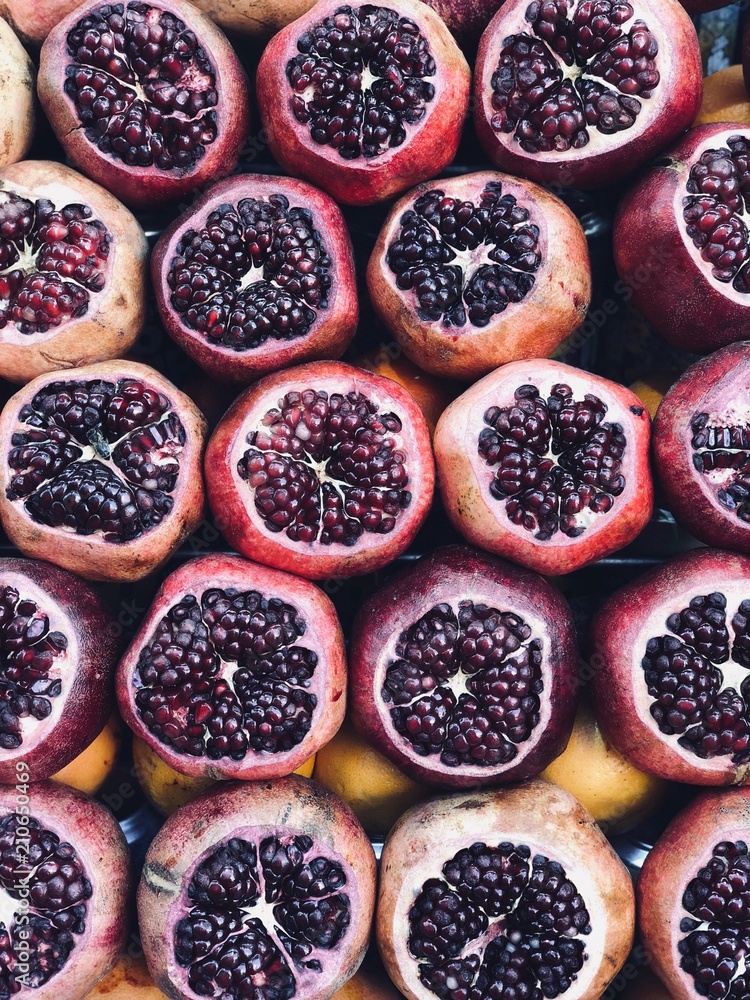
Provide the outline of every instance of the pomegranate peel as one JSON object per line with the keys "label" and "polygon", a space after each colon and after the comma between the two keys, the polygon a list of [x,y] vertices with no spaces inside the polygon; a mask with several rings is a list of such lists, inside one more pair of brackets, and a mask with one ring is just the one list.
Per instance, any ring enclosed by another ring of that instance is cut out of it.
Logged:
{"label": "pomegranate peel", "polygon": [[0,168],[21,160],[26,156],[33,141],[35,129],[35,69],[29,56],[5,18],[5,13],[0,3],[0,78],[3,82],[3,104],[0,113]]}

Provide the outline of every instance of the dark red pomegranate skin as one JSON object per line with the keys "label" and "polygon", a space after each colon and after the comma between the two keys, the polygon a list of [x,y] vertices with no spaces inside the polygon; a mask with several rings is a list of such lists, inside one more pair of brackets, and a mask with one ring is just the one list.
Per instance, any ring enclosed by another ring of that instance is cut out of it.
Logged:
{"label": "dark red pomegranate skin", "polygon": [[750,558],[721,550],[700,548],[653,569],[614,594],[596,615],[591,627],[590,648],[596,716],[607,740],[637,768],[667,779],[698,785],[745,784],[750,778],[750,702],[748,616],[750,612]]}
{"label": "dark red pomegranate skin", "polygon": [[427,0],[443,19],[467,56],[474,56],[482,33],[497,10],[502,4],[503,0],[493,0],[486,2],[479,0]]}
{"label": "dark red pomegranate skin", "polygon": [[363,604],[354,623],[349,652],[352,718],[364,737],[414,779],[448,787],[470,787],[524,779],[536,775],[564,750],[572,729],[577,697],[578,652],[573,620],[567,603],[545,579],[503,560],[466,546],[447,546],[424,558],[394,581],[382,587]]}
{"label": "dark red pomegranate skin", "polygon": [[293,776],[273,781],[228,783],[212,788],[170,816],[149,847],[138,890],[139,923],[146,960],[157,986],[170,998],[219,995],[233,997],[258,996],[294,998],[298,1000],[329,1000],[358,969],[368,946],[374,906],[376,867],[372,845],[351,810],[327,789],[308,779]]}
{"label": "dark red pomegranate skin", "polygon": [[[469,102],[470,71],[465,59],[442,19],[422,0],[410,0],[357,7],[338,0],[326,0],[274,35],[262,55],[256,79],[258,104],[271,151],[285,171],[308,180],[330,193],[339,203],[355,205],[372,204],[399,193],[425,179],[437,176],[455,157]],[[362,98],[361,52],[366,53],[366,72],[376,78],[366,102]],[[305,82],[317,74],[321,82],[306,107],[295,107],[295,99],[304,105]],[[330,32],[343,32],[343,41],[331,50]],[[389,50],[384,40],[400,31],[394,50]],[[353,22],[352,12],[362,12],[362,25]],[[315,42],[316,29],[331,18]]]}
{"label": "dark red pomegranate skin", "polygon": [[89,0],[56,24],[42,45],[38,83],[40,101],[72,164],[132,207],[144,208],[175,200],[205,184],[229,174],[236,165],[248,133],[250,112],[247,80],[239,60],[223,33],[203,12],[183,0],[122,0],[118,3]]}
{"label": "dark red pomegranate skin", "polygon": [[746,336],[750,304],[750,242],[747,228],[750,134],[743,126],[718,123],[693,128],[674,146],[669,149],[633,186],[619,205],[614,228],[615,261],[621,278],[626,282],[649,260],[648,281],[632,282],[634,304],[665,339],[682,350],[694,353],[707,353]]}
{"label": "dark red pomegranate skin", "polygon": [[113,701],[113,679],[119,653],[116,623],[110,611],[88,585],[77,577],[46,562],[14,558],[0,559],[0,648],[3,654],[0,675],[0,783],[15,784],[21,762],[33,781],[43,780],[65,767],[99,735],[111,713]]}
{"label": "dark red pomegranate skin", "polygon": [[696,30],[678,0],[627,0],[616,3],[575,0],[505,0],[481,37],[474,75],[474,124],[484,150],[496,168],[545,184],[594,188],[618,181],[654,157],[692,124],[702,101],[702,66]]}
{"label": "dark red pomegranate skin", "polygon": [[125,945],[128,930],[127,909],[131,880],[129,851],[121,829],[110,812],[87,795],[51,780],[25,786],[22,775],[11,785],[0,785],[0,886],[3,898],[3,925],[0,931],[0,990],[4,996],[50,1000],[85,998],[94,985],[111,971]]}
{"label": "dark red pomegranate skin", "polygon": [[750,888],[750,793],[745,789],[704,790],[674,818],[647,857],[637,883],[637,905],[640,936],[654,968],[675,1000],[694,1000],[699,996],[725,998],[746,996],[750,987],[743,960],[748,951],[747,901]]}
{"label": "dark red pomegranate skin", "polygon": [[750,553],[750,437],[747,430],[748,420],[743,412],[750,389],[750,341],[730,344],[692,365],[665,395],[656,414],[653,431],[654,465],[669,509],[684,527],[706,544]]}
{"label": "dark red pomegranate skin", "polygon": [[355,332],[359,316],[352,244],[341,211],[331,198],[305,182],[294,179],[245,174],[214,185],[166,230],[156,245],[150,265],[161,319],[170,336],[212,377],[227,382],[246,384],[271,371],[319,358],[337,358],[345,351]]}

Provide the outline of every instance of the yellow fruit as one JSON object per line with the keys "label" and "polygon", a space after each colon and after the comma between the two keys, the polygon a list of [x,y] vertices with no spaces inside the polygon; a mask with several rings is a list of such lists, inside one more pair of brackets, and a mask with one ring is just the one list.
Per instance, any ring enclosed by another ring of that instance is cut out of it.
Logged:
{"label": "yellow fruit", "polygon": [[741,65],[732,65],[707,76],[704,81],[704,89],[702,105],[694,124],[699,125],[717,122],[729,122],[750,125],[750,98],[745,87]]}
{"label": "yellow fruit", "polygon": [[86,996],[85,1000],[141,1000],[162,1000],[166,995],[155,986],[149,972],[144,958],[132,958],[124,953],[112,972],[97,984],[95,988]]}
{"label": "yellow fruit", "polygon": [[644,377],[631,384],[630,388],[647,408],[652,418],[654,417],[661,400],[678,376],[676,372],[656,371],[650,375]]}
{"label": "yellow fruit", "polygon": [[400,996],[385,974],[378,976],[360,971],[341,988],[334,996],[334,1000],[397,1000]]}
{"label": "yellow fruit", "polygon": [[584,698],[579,707],[572,735],[566,750],[542,772],[542,776],[572,793],[591,813],[596,821],[609,832],[619,832],[629,828],[647,817],[659,807],[669,786],[665,780],[641,772],[629,763],[605,741],[588,699]]}
{"label": "yellow fruit", "polygon": [[410,806],[426,797],[430,790],[404,775],[397,767],[366,743],[347,720],[334,738],[318,752],[313,777],[348,803],[370,835],[385,835],[399,816]]}
{"label": "yellow fruit", "polygon": [[[167,765],[142,739],[133,736],[133,757],[136,775],[143,792],[154,807],[165,816],[171,815],[176,809],[190,801],[215,782],[209,778],[184,776]],[[312,774],[315,762],[315,754],[298,768],[295,773],[309,778]]]}
{"label": "yellow fruit", "polygon": [[403,355],[392,357],[384,350],[375,355],[356,359],[354,365],[396,382],[405,388],[412,394],[423,413],[432,434],[440,415],[447,406],[465,387],[451,380],[434,376],[423,371],[415,364]]}
{"label": "yellow fruit", "polygon": [[63,783],[91,795],[96,794],[109,776],[117,760],[122,740],[122,722],[117,714],[113,713],[103,730],[89,746],[64,768],[52,776],[52,780]]}

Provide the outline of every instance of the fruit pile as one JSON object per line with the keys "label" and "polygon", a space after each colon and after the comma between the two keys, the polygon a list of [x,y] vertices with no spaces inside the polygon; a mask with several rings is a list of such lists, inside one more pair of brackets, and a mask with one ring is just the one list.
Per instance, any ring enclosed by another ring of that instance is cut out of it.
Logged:
{"label": "fruit pile", "polygon": [[[354,5],[337,0],[0,0],[0,1000],[182,997],[191,1000],[612,1000],[616,997],[750,1000],[750,101],[739,67],[706,88],[694,16],[712,0],[398,0]],[[595,357],[637,312],[669,365],[633,380]],[[633,828],[655,841],[636,883],[615,848]],[[151,824],[149,836],[134,834],[136,815]],[[750,19],[743,72],[750,88]]]}

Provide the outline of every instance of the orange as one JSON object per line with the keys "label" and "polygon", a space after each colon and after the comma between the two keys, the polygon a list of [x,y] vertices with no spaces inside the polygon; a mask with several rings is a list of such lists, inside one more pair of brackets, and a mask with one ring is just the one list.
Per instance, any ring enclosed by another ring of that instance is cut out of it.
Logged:
{"label": "orange", "polygon": [[378,353],[355,359],[354,365],[394,381],[409,391],[414,397],[424,415],[432,434],[442,412],[447,406],[465,387],[447,379],[442,379],[425,372],[403,355],[392,356],[399,348],[390,351],[384,346]]}
{"label": "orange", "polygon": [[750,125],[750,98],[745,87],[741,65],[732,65],[707,76],[704,81],[704,91],[702,105],[694,124],[698,125],[716,122],[729,122]]}
{"label": "orange", "polygon": [[110,774],[117,760],[122,740],[122,723],[118,715],[113,713],[103,730],[86,749],[64,768],[51,777],[52,779],[68,785],[93,796],[100,789]]}
{"label": "orange", "polygon": [[631,391],[635,393],[648,410],[652,418],[655,416],[659,403],[668,390],[678,377],[677,373],[664,370],[657,370],[649,375],[645,375],[630,385]]}
{"label": "orange", "polygon": [[385,835],[399,816],[410,806],[429,795],[429,789],[406,776],[393,764],[367,743],[358,733],[350,721],[346,720],[336,736],[318,752],[313,777],[348,803],[370,835]]}
{"label": "orange", "polygon": [[650,815],[660,806],[669,785],[664,780],[640,771],[623,758],[605,739],[598,725],[588,698],[584,697],[579,706],[573,731],[566,750],[542,772],[542,776],[570,792],[587,808],[594,818],[607,832],[614,833],[628,829]]}
{"label": "orange", "polygon": [[[214,779],[202,777],[191,777],[183,775],[172,768],[147,744],[135,735],[133,741],[133,759],[137,778],[146,797],[159,812],[166,816],[171,815],[176,809],[190,801],[201,792],[215,783]],[[314,755],[294,772],[308,778],[312,775],[315,759]]]}
{"label": "orange", "polygon": [[134,1000],[162,1000],[166,995],[154,984],[143,957],[136,958],[123,954],[112,972],[106,977],[86,996],[85,1000]]}
{"label": "orange", "polygon": [[400,995],[384,973],[380,977],[368,972],[360,971],[341,988],[334,996],[334,1000],[398,1000]]}

